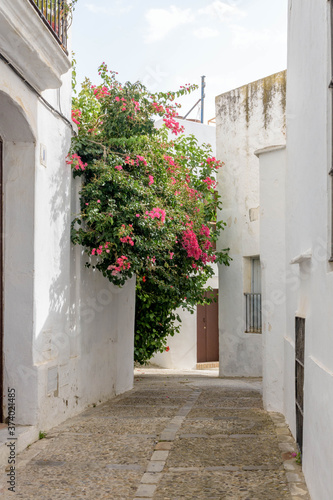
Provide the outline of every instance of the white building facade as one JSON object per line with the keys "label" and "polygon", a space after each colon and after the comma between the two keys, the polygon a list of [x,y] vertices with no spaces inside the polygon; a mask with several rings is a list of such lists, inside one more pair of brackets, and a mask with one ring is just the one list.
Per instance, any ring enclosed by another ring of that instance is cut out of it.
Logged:
{"label": "white building facade", "polygon": [[333,217],[332,192],[332,92],[330,88],[333,75],[331,40],[332,36],[332,2],[324,0],[289,0],[288,67],[287,96],[287,137],[286,148],[256,152],[260,159],[260,180],[261,252],[263,267],[263,295],[267,306],[263,314],[263,336],[265,340],[264,371],[264,398],[266,408],[284,413],[288,423],[302,451],[303,469],[312,500],[330,500],[333,496],[333,307],[332,221]]}
{"label": "white building facade", "polygon": [[[88,405],[105,400],[132,387],[133,377],[133,365],[135,286],[134,279],[121,289],[112,286],[101,274],[85,268],[85,258],[81,248],[72,246],[70,239],[71,220],[79,209],[78,198],[79,185],[72,178],[66,159],[73,131],[71,119],[71,62],[65,47],[66,38],[60,39],[62,28],[51,19],[47,21],[32,0],[2,0],[0,8],[0,159],[2,174],[2,323],[1,370],[2,396],[1,417],[3,422],[8,414],[8,387],[15,390],[17,432],[27,435],[21,446],[37,438],[39,430],[46,430],[82,410]],[[0,441],[5,440],[5,428],[0,433]],[[4,449],[0,447],[1,460]]]}
{"label": "white building facade", "polygon": [[217,158],[225,163],[218,173],[218,187],[223,205],[220,216],[227,224],[225,231],[221,233],[217,249],[229,248],[232,259],[230,267],[221,266],[219,270],[219,339],[220,359],[219,368],[220,376],[262,376],[262,358],[261,291],[261,280],[259,216],[259,160],[254,155],[255,150],[270,144],[280,144],[285,142],[285,118],[286,72],[283,71],[223,94],[216,97],[216,114]]}
{"label": "white building facade", "polygon": [[[286,140],[281,136],[262,137],[261,144],[256,151],[249,152],[259,164],[257,185],[254,190],[251,183],[243,184],[242,177],[237,170],[226,181],[225,189],[242,204],[255,196],[259,207],[259,226],[256,253],[260,254],[261,272],[263,371],[263,385],[264,405],[267,410],[283,413],[302,453],[302,466],[312,500],[329,500],[333,498],[333,306],[333,207],[332,158],[333,102],[332,89],[333,70],[332,31],[333,9],[332,0],[289,0],[288,13],[288,68],[286,100]],[[239,276],[239,265],[236,257],[229,270],[222,271],[221,294],[242,294],[243,284]],[[238,246],[237,255],[244,255],[244,232],[239,231],[230,241],[231,249]],[[230,337],[224,356],[231,356],[239,363],[243,363],[242,350],[235,355],[234,342]],[[235,208],[227,203],[226,210],[230,210],[231,223],[235,224],[234,218],[240,213],[244,217],[245,211],[232,212]],[[241,144],[235,136],[233,151],[236,158]],[[225,161],[228,170],[228,157],[224,159],[218,142],[218,156]],[[237,326],[238,315],[235,309],[233,321]],[[303,494],[301,490],[297,494],[301,498]]]}

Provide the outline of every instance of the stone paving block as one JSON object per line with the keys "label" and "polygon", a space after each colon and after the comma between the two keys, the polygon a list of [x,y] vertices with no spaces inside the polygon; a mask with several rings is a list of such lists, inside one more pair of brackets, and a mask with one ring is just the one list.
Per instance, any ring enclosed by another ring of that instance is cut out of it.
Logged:
{"label": "stone paving block", "polygon": [[288,443],[279,443],[279,445],[278,445],[280,450],[285,453],[288,452],[292,452],[296,451],[296,446],[292,444]]}
{"label": "stone paving block", "polygon": [[289,462],[290,461],[285,461],[283,464],[285,469],[290,471],[291,470],[295,470],[295,465]]}
{"label": "stone paving block", "polygon": [[162,475],[162,473],[149,473],[145,472],[141,480],[141,483],[145,483],[152,484],[156,483],[161,479]]}
{"label": "stone paving block", "polygon": [[137,470],[142,470],[142,466],[135,464],[128,464],[130,465],[122,464],[109,464],[105,466],[107,467],[106,468],[110,470],[122,470],[126,471]]}
{"label": "stone paving block", "polygon": [[284,425],[285,426],[276,428],[276,433],[282,435],[290,435],[290,432],[288,428]]}
{"label": "stone paving block", "polygon": [[153,452],[151,460],[154,461],[163,461],[165,462],[168,457],[169,453],[169,451],[159,450]]}
{"label": "stone paving block", "polygon": [[152,498],[154,494],[156,489],[156,485],[146,484],[140,484],[140,485],[137,490],[136,495],[140,497],[147,498]]}
{"label": "stone paving block", "polygon": [[306,488],[300,486],[300,485],[292,483],[290,483],[290,491],[292,496],[297,496],[297,495],[302,497],[306,495],[307,495],[308,492],[307,492]]}
{"label": "stone paving block", "polygon": [[277,435],[278,440],[279,442],[294,443],[294,440],[292,436],[288,435],[285,435],[281,434],[283,435]]}
{"label": "stone paving block", "polygon": [[159,461],[155,461],[157,462],[150,461],[148,464],[147,468],[147,472],[161,472],[163,469],[165,465],[165,462]]}
{"label": "stone paving block", "polygon": [[295,482],[293,483],[301,482],[304,480],[296,473],[292,473],[288,472],[290,473],[286,473],[287,480],[290,482]]}
{"label": "stone paving block", "polygon": [[210,436],[206,434],[180,434],[179,437],[181,439],[198,438],[202,438],[207,439],[212,436]]}
{"label": "stone paving block", "polygon": [[160,441],[174,441],[175,438],[177,433],[174,431],[163,431],[160,436]]}
{"label": "stone paving block", "polygon": [[186,472],[199,471],[202,469],[199,467],[170,467],[168,470],[168,472]]}

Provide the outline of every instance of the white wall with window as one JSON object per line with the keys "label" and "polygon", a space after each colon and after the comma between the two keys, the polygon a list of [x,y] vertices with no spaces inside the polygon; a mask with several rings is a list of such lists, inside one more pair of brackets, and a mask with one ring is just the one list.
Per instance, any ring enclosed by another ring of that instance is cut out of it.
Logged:
{"label": "white wall with window", "polygon": [[261,302],[261,272],[259,234],[260,207],[259,190],[259,162],[253,152],[269,143],[280,144],[285,141],[285,107],[286,71],[275,74],[216,97],[217,158],[225,163],[218,175],[219,191],[222,197],[223,208],[219,216],[227,225],[218,242],[218,249],[229,247],[232,260],[230,267],[221,267],[219,271],[219,304],[220,376],[262,376],[262,355],[261,318],[260,310]]}

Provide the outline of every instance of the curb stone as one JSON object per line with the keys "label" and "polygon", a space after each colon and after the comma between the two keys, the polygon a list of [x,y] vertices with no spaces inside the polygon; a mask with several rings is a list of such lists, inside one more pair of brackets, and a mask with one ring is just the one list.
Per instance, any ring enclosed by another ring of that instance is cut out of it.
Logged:
{"label": "curb stone", "polygon": [[292,500],[311,500],[302,470],[301,464],[296,463],[295,457],[290,456],[292,452],[297,453],[298,451],[297,445],[285,420],[284,415],[276,412],[268,412],[268,414],[274,423],[276,436],[279,442],[279,447],[282,453],[283,464],[286,472],[286,476]]}

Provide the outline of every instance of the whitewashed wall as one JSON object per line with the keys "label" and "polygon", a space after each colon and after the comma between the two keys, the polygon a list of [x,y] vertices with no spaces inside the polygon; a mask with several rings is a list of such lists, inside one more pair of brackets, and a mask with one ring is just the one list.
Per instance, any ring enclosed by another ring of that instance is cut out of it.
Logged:
{"label": "whitewashed wall", "polygon": [[[181,309],[177,311],[182,321],[180,333],[167,337],[167,344],[170,349],[168,352],[156,353],[151,360],[152,363],[164,368],[179,369],[195,369],[197,362],[197,317],[196,310],[192,315],[189,311]],[[198,140],[198,145],[206,144],[210,144],[214,155],[216,154],[216,139],[215,126],[211,126],[186,120],[179,120],[179,122],[184,128],[184,134],[187,135],[193,134]],[[218,288],[218,267],[214,265],[215,275],[207,282],[207,286]],[[161,119],[154,124],[158,128],[163,125],[163,120]]]}
{"label": "whitewashed wall", "polygon": [[[330,500],[333,496],[333,337],[332,333],[333,315],[333,264],[329,263],[331,235],[331,178],[328,174],[331,167],[331,152],[332,148],[331,129],[332,118],[331,107],[331,91],[327,88],[331,79],[330,48],[330,21],[329,16],[330,2],[313,0],[289,1],[288,82],[287,89],[287,161],[286,184],[286,251],[287,273],[294,269],[298,280],[294,286],[287,286],[286,304],[287,334],[285,353],[285,411],[290,425],[294,430],[294,343],[295,315],[305,316],[305,387],[303,471],[313,500]],[[311,248],[312,258],[299,264],[289,265],[292,260]]]}
{"label": "whitewashed wall", "polygon": [[252,333],[245,333],[245,300],[244,295],[247,276],[246,257],[260,256],[259,239],[259,160],[253,155],[254,151],[269,144],[282,144],[285,140],[285,104],[286,72],[281,72],[249,84],[216,97],[216,112],[217,158],[225,163],[218,175],[219,192],[222,197],[223,207],[220,217],[227,225],[218,242],[218,250],[229,247],[232,260],[230,267],[219,267],[219,310],[220,376],[260,376],[262,372],[262,335]]}
{"label": "whitewashed wall", "polygon": [[[134,316],[135,302],[135,278],[122,289],[112,286],[101,274],[83,267],[86,259],[79,247],[73,248],[70,239],[70,223],[78,209],[78,183],[72,180],[70,168],[65,161],[69,149],[72,131],[70,125],[45,106],[38,98],[5,63],[0,62],[0,134],[4,143],[4,318],[4,387],[16,388],[16,424],[35,425],[37,430],[46,430],[84,409],[87,405],[105,400],[132,387],[133,379]],[[19,2],[16,12],[9,0],[4,0],[0,6],[0,25],[7,37],[0,37],[0,52],[10,59],[29,81],[30,75],[36,88],[51,105],[70,120],[71,112],[71,81],[70,62],[28,2]],[[36,29],[30,33],[21,29],[20,12]],[[49,60],[43,52],[47,47]],[[33,74],[38,76],[35,83]]]}
{"label": "whitewashed wall", "polygon": [[263,149],[256,152],[256,156],[260,157],[260,249],[262,289],[262,328],[263,350],[263,394],[265,409],[272,411],[283,412],[284,390],[284,338],[288,338],[286,330],[286,256],[285,220],[286,222],[285,202],[286,150],[284,146]]}
{"label": "whitewashed wall", "polygon": [[[287,111],[287,144],[285,156],[281,151],[260,153],[261,193],[264,193],[261,208],[264,213],[261,219],[261,243],[265,269],[263,279],[265,300],[285,286],[285,294],[277,297],[269,318],[271,329],[265,328],[266,343],[264,381],[265,407],[283,412],[292,431],[296,437],[295,409],[295,316],[305,317],[305,362],[303,450],[303,469],[312,500],[330,500],[333,496],[333,337],[332,333],[333,315],[333,265],[329,261],[331,254],[332,189],[330,176],[332,148],[332,129],[331,92],[328,88],[332,76],[330,58],[330,2],[322,2],[315,0],[289,0]],[[270,200],[267,194],[270,187],[273,192]],[[269,221],[276,230],[272,236]],[[285,191],[284,207],[280,204]],[[280,199],[276,200],[274,193],[280,193]],[[265,276],[276,277],[269,282]],[[282,217],[277,218],[277,207]],[[283,189],[283,176],[285,176],[285,188]],[[281,240],[285,231],[285,243]],[[277,280],[279,271],[282,277]]]}

